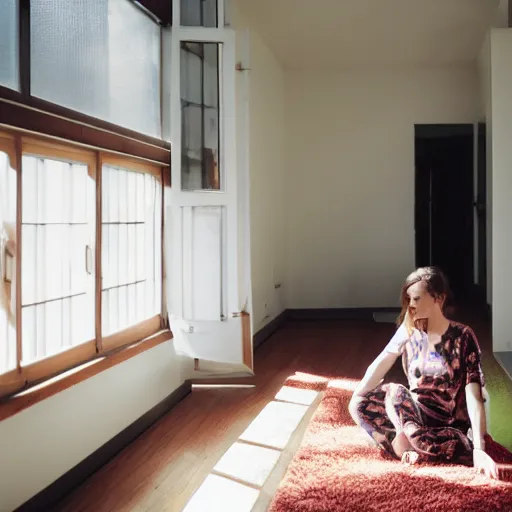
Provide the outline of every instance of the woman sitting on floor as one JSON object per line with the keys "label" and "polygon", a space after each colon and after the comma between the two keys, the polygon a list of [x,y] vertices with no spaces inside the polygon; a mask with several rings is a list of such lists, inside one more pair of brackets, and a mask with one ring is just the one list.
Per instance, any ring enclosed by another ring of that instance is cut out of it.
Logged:
{"label": "woman sitting on floor", "polygon": [[[445,315],[446,301],[450,294],[448,282],[440,270],[433,267],[419,268],[407,278],[401,291],[402,311],[398,320],[399,328],[382,352],[369,367],[354,393],[349,408],[354,421],[363,428],[387,454],[406,463],[433,462],[472,465],[492,478],[498,478],[496,463],[486,452],[486,442],[496,444],[487,433],[484,403],[485,389],[478,342],[472,330],[467,326],[448,320]],[[409,385],[409,389],[400,384],[380,384],[400,354]]]}

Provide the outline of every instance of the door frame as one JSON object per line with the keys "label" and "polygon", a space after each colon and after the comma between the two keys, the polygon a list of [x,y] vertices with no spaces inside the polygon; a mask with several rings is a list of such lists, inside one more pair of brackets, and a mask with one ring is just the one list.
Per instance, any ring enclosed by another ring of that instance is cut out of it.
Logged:
{"label": "door frame", "polygon": [[[481,124],[477,125],[469,123],[440,123],[436,124],[414,124],[414,155],[415,161],[414,188],[414,206],[415,212],[414,229],[415,247],[414,245],[416,267],[427,265],[431,263],[431,233],[430,218],[427,227],[422,217],[422,211],[423,203],[419,204],[418,186],[422,185],[419,178],[418,157],[419,140],[435,136],[452,135],[467,135],[472,137],[473,143],[473,194],[472,198],[473,208],[473,236],[475,236],[477,228],[477,218],[476,214],[478,187],[478,173],[483,172],[485,177],[486,168],[481,171],[479,164],[479,158],[474,156],[482,154],[479,150],[481,129]],[[475,246],[480,245],[480,240],[473,241],[472,268],[472,284],[479,296],[480,281],[475,282],[475,273],[481,263]],[[423,237],[427,234],[427,242]],[[475,142],[479,143],[475,149]],[[483,197],[484,203],[487,198]],[[485,124],[483,129],[485,133]]]}

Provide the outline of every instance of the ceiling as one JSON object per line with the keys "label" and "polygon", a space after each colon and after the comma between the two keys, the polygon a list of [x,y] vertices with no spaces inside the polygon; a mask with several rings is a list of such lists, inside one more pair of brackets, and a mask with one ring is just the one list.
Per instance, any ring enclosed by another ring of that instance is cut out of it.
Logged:
{"label": "ceiling", "polygon": [[508,1],[492,0],[237,0],[249,25],[257,30],[265,42],[273,51],[285,68],[313,68],[326,69],[403,66],[438,66],[475,61],[487,30],[491,26],[507,26]]}

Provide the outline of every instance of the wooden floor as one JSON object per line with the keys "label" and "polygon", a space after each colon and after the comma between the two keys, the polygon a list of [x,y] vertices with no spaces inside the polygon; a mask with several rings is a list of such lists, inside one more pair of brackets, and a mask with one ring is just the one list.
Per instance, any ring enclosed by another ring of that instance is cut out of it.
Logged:
{"label": "wooden floor", "polygon": [[[238,388],[196,389],[165,417],[147,431],[106,466],[81,486],[56,509],[61,512],[152,511],[181,511],[191,496],[200,485],[222,455],[237,439],[268,402],[272,401],[287,377],[298,371],[329,377],[361,378],[366,368],[393,332],[393,325],[347,320],[343,321],[294,321],[287,324],[256,351],[255,364],[256,378],[244,380],[255,387]],[[475,330],[484,350],[485,367],[492,371],[495,379],[507,379],[489,354],[490,342],[487,325],[478,321]],[[405,381],[398,363],[390,372],[389,379]]]}

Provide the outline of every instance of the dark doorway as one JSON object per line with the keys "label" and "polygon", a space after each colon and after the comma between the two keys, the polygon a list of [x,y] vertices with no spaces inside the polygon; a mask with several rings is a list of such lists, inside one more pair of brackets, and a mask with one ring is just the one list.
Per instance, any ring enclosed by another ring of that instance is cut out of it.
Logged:
{"label": "dark doorway", "polygon": [[469,298],[474,292],[474,193],[474,170],[473,166],[474,130],[473,125],[415,125],[415,220],[416,242],[416,262],[418,266],[433,265],[440,267],[446,274],[458,300]]}

